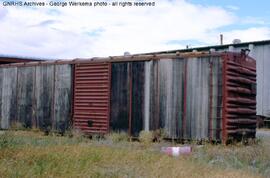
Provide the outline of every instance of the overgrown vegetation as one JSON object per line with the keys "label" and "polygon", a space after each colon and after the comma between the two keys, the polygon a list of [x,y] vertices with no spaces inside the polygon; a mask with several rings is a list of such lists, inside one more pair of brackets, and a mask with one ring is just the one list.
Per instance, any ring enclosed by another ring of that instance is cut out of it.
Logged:
{"label": "overgrown vegetation", "polygon": [[129,142],[129,138],[127,134],[121,133],[113,133],[102,138],[94,139],[89,139],[84,137],[79,133],[71,137],[69,136],[60,137],[53,134],[46,136],[42,132],[16,131],[0,131],[0,177],[192,177],[258,177],[270,177],[270,140],[266,138],[262,139],[258,143],[246,146],[240,144],[227,146],[206,144],[201,146],[193,145],[193,150],[192,154],[187,156],[173,157],[168,156],[160,152],[161,146],[173,144],[171,143],[159,142],[153,143],[149,141],[153,133],[140,133],[140,142]]}
{"label": "overgrown vegetation", "polygon": [[141,131],[139,135],[139,141],[146,147],[150,146],[154,140],[154,136],[153,132],[149,131]]}
{"label": "overgrown vegetation", "polygon": [[113,143],[126,142],[130,140],[130,139],[127,133],[123,132],[115,133],[117,132],[113,132],[108,134],[105,136],[105,139],[112,142]]}

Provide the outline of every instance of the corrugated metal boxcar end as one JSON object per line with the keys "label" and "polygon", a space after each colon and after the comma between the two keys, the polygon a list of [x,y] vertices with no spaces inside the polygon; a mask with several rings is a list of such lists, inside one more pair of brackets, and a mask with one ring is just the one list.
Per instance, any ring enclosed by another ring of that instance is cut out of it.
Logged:
{"label": "corrugated metal boxcar end", "polygon": [[223,143],[230,142],[231,139],[239,140],[249,138],[255,138],[256,130],[256,61],[249,57],[242,54],[228,53],[223,57],[224,59],[223,63],[224,67],[223,78],[224,79],[223,86],[223,108],[223,132],[222,139]]}

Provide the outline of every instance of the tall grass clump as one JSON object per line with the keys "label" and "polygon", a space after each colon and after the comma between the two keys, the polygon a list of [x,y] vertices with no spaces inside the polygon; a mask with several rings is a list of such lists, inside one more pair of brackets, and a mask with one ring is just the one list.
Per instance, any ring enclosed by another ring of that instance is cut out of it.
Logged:
{"label": "tall grass clump", "polygon": [[152,143],[154,139],[154,133],[151,131],[141,131],[139,134],[139,141],[145,146],[150,146]]}
{"label": "tall grass clump", "polygon": [[110,133],[106,135],[105,134],[105,139],[113,143],[126,142],[130,140],[130,138],[128,134],[124,132],[113,132],[111,133]]}

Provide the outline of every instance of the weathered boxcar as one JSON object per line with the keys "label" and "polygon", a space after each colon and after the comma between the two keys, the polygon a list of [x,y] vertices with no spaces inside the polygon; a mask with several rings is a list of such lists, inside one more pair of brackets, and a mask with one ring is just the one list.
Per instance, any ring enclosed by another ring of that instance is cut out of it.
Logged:
{"label": "weathered boxcar", "polygon": [[[12,119],[22,122],[26,125],[34,124],[39,128],[43,124],[59,130],[62,121],[66,129],[70,120],[73,124],[73,128],[78,129],[85,133],[92,134],[104,134],[110,131],[123,131],[137,137],[141,130],[152,130],[163,129],[167,138],[178,139],[193,139],[200,140],[207,139],[225,142],[231,138],[239,139],[243,137],[254,138],[256,130],[256,61],[242,53],[205,53],[183,53],[152,55],[134,55],[105,58],[79,59],[68,61],[45,63],[34,63],[21,66],[16,65],[2,66],[0,72],[2,76],[11,75],[16,82],[6,81],[8,77],[1,77],[0,85],[2,97],[1,102],[1,128],[7,128]],[[16,74],[12,72],[7,74],[8,70],[15,70]],[[12,112],[7,113],[5,109]]]}
{"label": "weathered boxcar", "polygon": [[270,76],[270,70],[268,69],[270,65],[270,40],[264,40],[262,41],[256,41],[237,43],[227,44],[223,45],[205,46],[192,48],[164,51],[149,53],[147,54],[164,54],[180,52],[180,53],[196,51],[201,52],[215,51],[222,52],[226,51],[235,52],[241,52],[241,50],[244,50],[249,49],[250,51],[248,55],[256,60],[257,76],[257,117],[266,118],[267,118],[270,125],[270,89],[270,84],[269,80]]}
{"label": "weathered boxcar", "polygon": [[44,130],[64,130],[68,128],[70,124],[72,100],[72,66],[69,64],[59,64],[56,62],[50,61],[52,62],[31,62],[5,65],[0,67],[0,123],[0,129],[8,129],[12,127],[19,127],[17,126],[28,128],[40,128]]}

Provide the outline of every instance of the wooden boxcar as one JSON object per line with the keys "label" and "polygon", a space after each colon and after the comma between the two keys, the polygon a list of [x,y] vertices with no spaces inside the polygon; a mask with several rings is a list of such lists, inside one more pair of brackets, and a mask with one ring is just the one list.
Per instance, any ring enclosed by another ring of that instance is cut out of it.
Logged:
{"label": "wooden boxcar", "polygon": [[111,131],[121,131],[126,132],[133,136],[138,136],[141,130],[163,130],[167,138],[195,140],[212,140],[226,142],[231,139],[254,138],[256,131],[256,61],[242,53],[214,52],[216,53],[196,53],[183,53],[152,55],[135,55],[104,58],[80,59],[69,61],[46,62],[6,65],[2,65],[0,70],[1,122],[1,128],[9,128],[12,122],[19,122],[26,126],[43,128],[48,126],[56,130],[65,130],[71,126],[87,134],[105,134]]}

